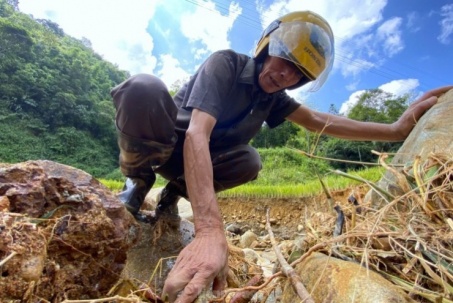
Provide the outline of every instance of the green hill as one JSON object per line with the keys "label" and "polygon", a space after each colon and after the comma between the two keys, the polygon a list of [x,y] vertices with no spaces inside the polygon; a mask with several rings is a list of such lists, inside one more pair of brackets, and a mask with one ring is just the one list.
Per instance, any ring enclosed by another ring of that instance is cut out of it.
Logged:
{"label": "green hill", "polygon": [[102,176],[117,168],[118,153],[114,123],[115,112],[109,92],[112,87],[128,77],[128,73],[120,70],[111,63],[106,61],[92,50],[89,41],[85,39],[79,40],[65,34],[58,25],[48,20],[35,19],[18,11],[4,0],[0,0],[0,162],[12,163],[36,159],[46,159],[56,161],[82,169],[96,176]]}

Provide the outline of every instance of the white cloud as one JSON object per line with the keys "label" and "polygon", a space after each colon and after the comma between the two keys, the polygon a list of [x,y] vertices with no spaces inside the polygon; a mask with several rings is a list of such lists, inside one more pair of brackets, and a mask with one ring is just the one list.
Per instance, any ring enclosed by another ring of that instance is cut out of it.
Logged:
{"label": "white cloud", "polygon": [[230,48],[230,44],[228,38],[228,33],[237,17],[241,14],[242,10],[237,3],[232,2],[229,7],[229,14],[224,16],[216,10],[215,3],[210,1],[197,1],[197,5],[196,10],[192,13],[184,13],[181,17],[181,32],[193,42],[200,41],[205,47],[206,51],[211,52],[222,49]]}
{"label": "white cloud", "polygon": [[37,18],[49,19],[59,24],[64,32],[78,39],[85,37],[91,41],[93,49],[107,60],[116,64],[122,69],[127,70],[133,73],[144,72],[151,73],[156,64],[156,58],[151,55],[153,47],[153,40],[146,31],[150,19],[153,15],[156,7],[161,0],[116,0],[113,6],[111,0],[68,0],[64,1],[58,0],[20,0],[19,5],[20,10]]}
{"label": "white cloud", "polygon": [[453,33],[453,4],[449,4],[442,7],[441,12],[442,19],[439,23],[441,26],[441,33],[438,37],[438,39],[441,43],[445,44],[449,44],[450,42],[450,38]]}
{"label": "white cloud", "polygon": [[420,23],[421,25],[421,22],[420,17],[418,13],[414,11],[415,12],[410,12],[407,16],[407,20],[406,27],[412,32],[418,32],[421,28]]}
{"label": "white cloud", "polygon": [[[410,93],[414,92],[416,88],[420,85],[419,81],[416,79],[402,79],[398,80],[394,80],[390,82],[384,84],[378,87],[380,89],[397,97],[403,96]],[[343,103],[339,111],[341,115],[342,114],[346,115],[353,106],[358,102],[359,98],[366,90],[360,90],[351,94],[348,100]]]}
{"label": "white cloud", "polygon": [[348,115],[347,114],[352,107],[358,102],[359,98],[365,91],[366,90],[360,90],[351,94],[348,100],[343,103],[340,108],[339,113],[344,115]]}
{"label": "white cloud", "polygon": [[169,89],[172,84],[183,79],[188,79],[190,75],[185,70],[180,67],[179,61],[169,54],[159,56],[159,71],[157,75],[167,85]]}
{"label": "white cloud", "polygon": [[402,21],[402,19],[398,17],[395,17],[389,20],[388,20],[381,25],[377,30],[377,35],[378,41],[383,41],[384,50],[390,58],[391,57],[401,51],[404,47],[401,37],[401,32],[400,28]]}
{"label": "white cloud", "polygon": [[394,80],[392,81],[379,86],[379,89],[392,94],[398,97],[412,92],[420,85],[419,80],[415,79],[402,79],[400,80]]}

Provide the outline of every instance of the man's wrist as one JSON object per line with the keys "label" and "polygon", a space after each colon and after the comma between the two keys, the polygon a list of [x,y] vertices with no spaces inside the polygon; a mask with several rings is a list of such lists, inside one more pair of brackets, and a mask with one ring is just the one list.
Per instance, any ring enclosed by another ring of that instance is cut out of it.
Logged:
{"label": "man's wrist", "polygon": [[204,218],[200,220],[194,220],[194,225],[196,234],[197,233],[203,233],[207,232],[208,233],[212,233],[218,231],[224,232],[224,226],[222,221],[217,218]]}

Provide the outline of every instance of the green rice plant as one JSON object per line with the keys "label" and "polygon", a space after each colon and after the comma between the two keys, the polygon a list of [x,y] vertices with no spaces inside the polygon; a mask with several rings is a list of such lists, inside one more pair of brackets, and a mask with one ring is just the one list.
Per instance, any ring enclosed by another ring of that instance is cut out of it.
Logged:
{"label": "green rice plant", "polygon": [[[321,182],[318,180],[313,180],[297,182],[294,178],[292,183],[280,183],[273,185],[262,185],[255,181],[219,193],[219,197],[238,197],[269,198],[279,198],[300,197],[317,195],[323,192]],[[331,190],[338,190],[365,183],[329,172],[325,174],[321,177],[326,185]],[[375,167],[353,172],[349,172],[348,174],[367,180],[372,183],[378,181],[382,176],[385,170],[381,167]]]}
{"label": "green rice plant", "polygon": [[[113,192],[118,192],[122,190],[126,178],[123,178],[123,180],[113,179],[108,179],[100,178],[99,181],[110,190]],[[153,187],[163,187],[168,181],[158,175],[154,184]]]}
{"label": "green rice plant", "polygon": [[124,181],[115,180],[109,179],[98,179],[98,181],[99,181],[110,190],[114,192],[116,192],[121,191],[124,185]]}

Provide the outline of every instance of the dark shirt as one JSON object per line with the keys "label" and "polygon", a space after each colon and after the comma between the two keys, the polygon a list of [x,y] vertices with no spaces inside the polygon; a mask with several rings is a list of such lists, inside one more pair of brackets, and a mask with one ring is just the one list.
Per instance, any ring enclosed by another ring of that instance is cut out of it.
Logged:
{"label": "dark shirt", "polygon": [[178,135],[178,142],[177,147],[181,148],[184,140],[184,135],[190,122],[191,110],[195,108],[205,112],[216,118],[217,122],[211,134],[210,149],[220,149],[241,144],[247,144],[257,133],[265,122],[272,128],[284,122],[285,118],[299,107],[299,103],[282,91],[271,94],[264,92],[259,86],[257,81],[259,69],[255,60],[246,55],[237,53],[231,50],[222,50],[214,53],[205,61],[191,78],[178,92],[173,98],[179,109],[176,124],[176,131]]}

